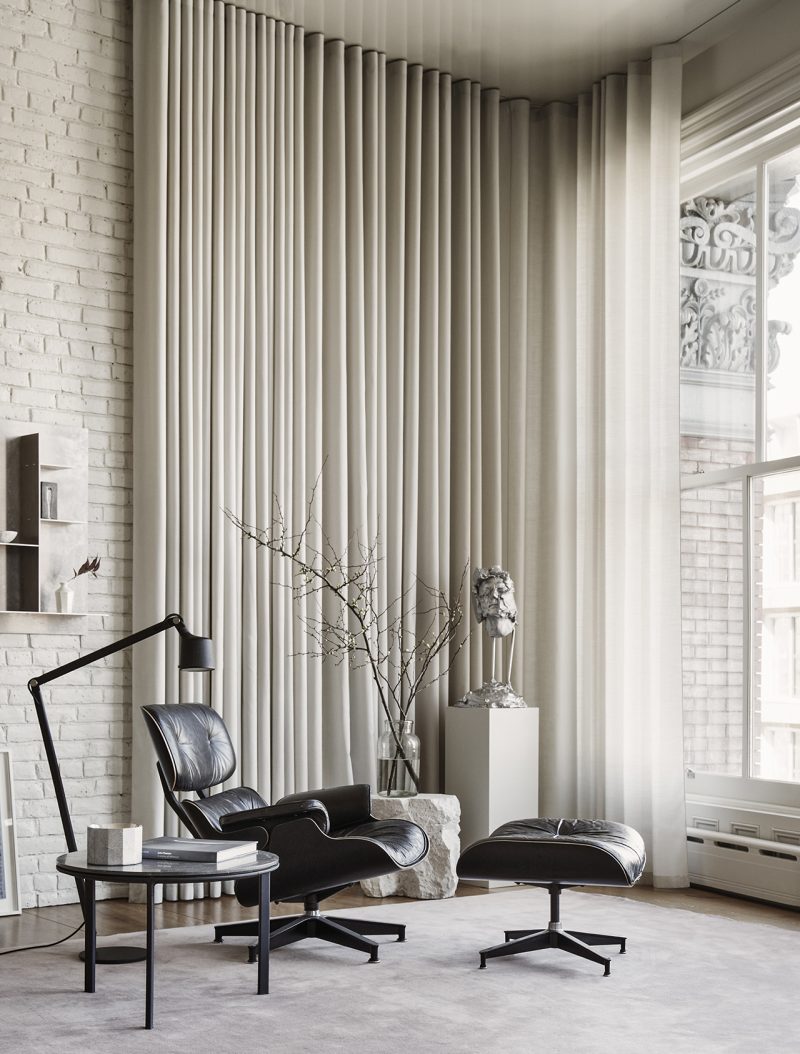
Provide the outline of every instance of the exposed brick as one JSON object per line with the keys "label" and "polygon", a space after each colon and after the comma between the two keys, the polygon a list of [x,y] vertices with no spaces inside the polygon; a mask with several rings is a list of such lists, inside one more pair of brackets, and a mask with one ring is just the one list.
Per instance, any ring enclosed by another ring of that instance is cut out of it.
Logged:
{"label": "exposed brick", "polygon": [[[741,728],[743,634],[742,611],[743,596],[741,512],[741,492],[736,488],[719,486],[683,491],[681,503],[681,577],[682,581],[685,761],[698,769],[724,774],[741,770],[741,737],[726,734],[733,718],[733,726]],[[696,472],[713,460],[715,464],[739,464],[744,459],[735,444],[682,437],[682,471]]]}
{"label": "exposed brick", "polygon": [[[76,901],[75,883],[55,874],[55,856],[63,850],[63,834],[38,727],[26,684],[33,673],[67,662],[130,631],[131,551],[131,225],[132,211],[131,2],[105,3],[93,0],[0,0],[0,162],[0,287],[3,351],[0,360],[0,399],[3,416],[32,423],[57,423],[88,428],[92,467],[89,482],[89,550],[102,556],[100,577],[88,583],[92,615],[77,635],[0,629],[0,741],[10,745],[14,762],[20,890],[23,908]],[[48,709],[79,842],[84,843],[86,823],[130,820],[130,660],[126,655],[80,672],[52,689]],[[103,885],[100,896],[120,891]]]}

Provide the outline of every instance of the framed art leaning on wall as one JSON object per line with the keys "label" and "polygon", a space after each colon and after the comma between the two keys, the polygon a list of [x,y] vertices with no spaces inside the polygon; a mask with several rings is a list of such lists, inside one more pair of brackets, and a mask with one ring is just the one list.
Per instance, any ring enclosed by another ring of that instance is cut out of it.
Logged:
{"label": "framed art leaning on wall", "polygon": [[13,786],[11,756],[9,750],[0,750],[0,916],[19,914],[20,910],[19,899],[19,886],[16,841]]}

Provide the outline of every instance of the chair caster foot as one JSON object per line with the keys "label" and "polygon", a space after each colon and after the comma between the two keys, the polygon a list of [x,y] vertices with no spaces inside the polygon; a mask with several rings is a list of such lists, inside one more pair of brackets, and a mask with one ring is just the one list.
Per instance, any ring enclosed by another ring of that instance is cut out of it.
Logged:
{"label": "chair caster foot", "polygon": [[604,976],[609,976],[611,971],[610,970],[610,963],[606,963],[604,971]]}
{"label": "chair caster foot", "polygon": [[486,960],[484,955],[481,955],[481,959],[479,968],[481,969],[485,969],[486,967]]}
{"label": "chair caster foot", "polygon": [[258,954],[256,946],[248,946],[248,964],[253,964],[258,962]]}
{"label": "chair caster foot", "polygon": [[626,939],[623,939],[621,943],[620,952],[620,954],[625,954],[626,952]]}
{"label": "chair caster foot", "polygon": [[372,952],[370,956],[369,962],[370,964],[375,963],[379,963],[380,961],[378,954],[376,949],[376,951]]}
{"label": "chair caster foot", "polygon": [[213,943],[218,944],[222,944],[224,939],[220,936],[215,936],[213,940]]}

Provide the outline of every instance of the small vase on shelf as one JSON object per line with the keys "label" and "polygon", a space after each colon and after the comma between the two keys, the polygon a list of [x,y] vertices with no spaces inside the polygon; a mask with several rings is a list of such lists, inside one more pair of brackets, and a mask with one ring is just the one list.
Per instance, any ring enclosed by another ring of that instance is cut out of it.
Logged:
{"label": "small vase on shelf", "polygon": [[378,741],[378,779],[377,794],[384,797],[411,797],[418,793],[420,763],[420,741],[413,731],[413,720],[391,721],[385,720],[383,731]]}
{"label": "small vase on shelf", "polygon": [[67,614],[72,612],[74,599],[74,592],[66,581],[62,581],[55,591],[56,609],[58,613]]}

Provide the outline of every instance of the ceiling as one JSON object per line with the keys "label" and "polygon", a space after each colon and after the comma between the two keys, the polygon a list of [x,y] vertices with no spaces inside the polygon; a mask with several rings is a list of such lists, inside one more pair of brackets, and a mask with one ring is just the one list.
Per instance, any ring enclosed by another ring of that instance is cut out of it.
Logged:
{"label": "ceiling", "polygon": [[777,0],[232,0],[237,4],[304,26],[306,30],[385,52],[389,58],[400,58],[480,81],[486,87],[499,87],[504,97],[524,96],[538,102],[572,98],[605,74],[624,70],[627,61],[646,58],[654,45],[680,41],[686,59],[740,28],[745,21],[773,5]]}

